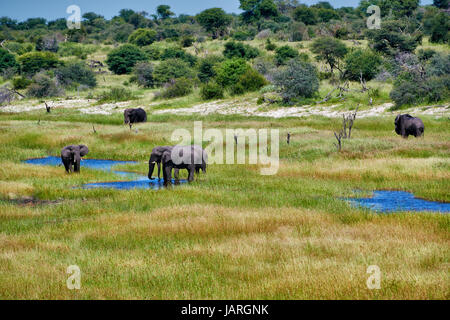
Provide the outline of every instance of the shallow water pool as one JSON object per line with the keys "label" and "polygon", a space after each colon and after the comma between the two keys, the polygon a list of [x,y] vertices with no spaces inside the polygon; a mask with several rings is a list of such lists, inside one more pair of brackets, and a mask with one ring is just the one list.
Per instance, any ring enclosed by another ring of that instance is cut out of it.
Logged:
{"label": "shallow water pool", "polygon": [[365,198],[346,198],[345,200],[349,201],[352,205],[367,208],[379,212],[393,212],[407,211],[424,212],[422,211],[449,213],[450,211],[450,203],[435,202],[417,198],[411,193],[403,191],[373,191],[373,197]]}
{"label": "shallow water pool", "polygon": [[[164,187],[164,179],[158,180],[159,179],[150,180],[145,176],[136,173],[130,172],[113,170],[112,168],[116,165],[131,164],[135,164],[138,162],[132,161],[104,160],[105,159],[83,159],[81,162],[81,167],[97,170],[110,171],[122,178],[127,178],[131,180],[127,181],[121,181],[103,182],[84,184],[82,188],[90,189],[95,188],[101,188],[126,190],[133,189],[148,189],[157,190]],[[23,161],[26,163],[36,165],[41,165],[62,166],[62,162],[60,157],[48,156],[50,157],[30,159]],[[176,185],[185,183],[188,181],[186,180],[175,181],[173,178],[172,183]],[[64,170],[63,166],[62,170]]]}

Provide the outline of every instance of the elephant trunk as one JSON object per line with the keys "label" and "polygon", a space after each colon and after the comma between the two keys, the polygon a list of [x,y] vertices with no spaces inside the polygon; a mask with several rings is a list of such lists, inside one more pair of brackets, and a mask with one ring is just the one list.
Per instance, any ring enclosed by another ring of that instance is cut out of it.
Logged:
{"label": "elephant trunk", "polygon": [[[148,177],[151,181],[152,180],[152,176],[155,164],[155,162],[149,162],[149,168]],[[159,166],[158,164],[158,168],[159,170]]]}

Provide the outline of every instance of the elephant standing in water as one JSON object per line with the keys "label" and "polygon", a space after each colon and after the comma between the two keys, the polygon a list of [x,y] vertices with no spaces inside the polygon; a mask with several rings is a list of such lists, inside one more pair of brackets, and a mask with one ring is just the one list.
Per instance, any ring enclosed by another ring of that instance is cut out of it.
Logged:
{"label": "elephant standing in water", "polygon": [[124,112],[124,122],[125,124],[129,124],[131,130],[133,123],[146,122],[147,120],[147,115],[145,111],[141,108],[136,108],[138,109],[125,109]]}
{"label": "elephant standing in water", "polygon": [[70,145],[63,148],[61,152],[61,160],[64,165],[66,172],[70,173],[71,172],[80,172],[80,167],[81,157],[85,156],[89,151],[88,147],[84,145]]}
{"label": "elephant standing in water", "polygon": [[[170,173],[168,176],[171,180],[171,170],[174,169],[174,174],[177,181],[178,179],[179,169],[187,169],[190,174],[192,167],[195,172],[199,173],[200,169],[206,174],[207,156],[206,151],[199,146],[195,145],[193,146],[174,146],[165,146],[155,147],[152,151],[149,162],[149,168],[148,179],[153,180],[152,176],[155,164],[156,163],[158,167],[158,179],[160,179],[160,168],[162,161],[164,166],[163,155],[167,153],[166,158],[167,166],[171,159],[172,151],[177,152],[182,155],[184,150],[185,155],[189,152],[194,159],[191,161],[184,161],[187,162],[191,162],[192,166],[189,166],[185,163],[180,166],[173,164],[170,169]],[[165,178],[164,167],[163,169],[163,175]],[[165,179],[165,185],[167,182]]]}
{"label": "elephant standing in water", "polygon": [[408,138],[409,135],[412,135],[416,137],[421,137],[424,133],[424,124],[420,118],[413,117],[407,113],[403,115],[398,115],[395,120],[395,132],[400,135],[404,138]]}

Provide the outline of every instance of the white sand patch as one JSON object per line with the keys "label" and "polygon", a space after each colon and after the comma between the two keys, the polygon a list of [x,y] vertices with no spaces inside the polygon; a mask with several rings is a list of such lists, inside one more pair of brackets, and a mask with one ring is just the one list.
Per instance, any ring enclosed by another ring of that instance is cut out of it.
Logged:
{"label": "white sand patch", "polygon": [[119,102],[117,103],[108,103],[100,105],[93,106],[86,108],[80,109],[80,112],[87,114],[98,114],[109,115],[115,113],[123,113],[123,112],[130,104],[130,102]]}
{"label": "white sand patch", "polygon": [[[82,99],[72,99],[74,100],[51,101],[47,101],[48,106],[52,108],[82,108],[88,106],[96,100]],[[40,104],[32,105],[21,104],[17,105],[7,105],[0,108],[0,112],[4,112],[17,113],[33,111],[38,110],[42,110],[47,111],[44,103]]]}

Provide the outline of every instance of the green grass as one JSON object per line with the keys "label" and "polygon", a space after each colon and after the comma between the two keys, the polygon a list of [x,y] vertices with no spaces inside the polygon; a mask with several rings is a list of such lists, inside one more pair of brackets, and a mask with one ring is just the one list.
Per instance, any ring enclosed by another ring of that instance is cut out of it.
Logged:
{"label": "green grass", "polygon": [[[120,116],[81,115],[72,110],[61,109],[37,123],[38,112],[16,115],[0,114],[0,222],[0,298],[85,299],[141,298],[148,299],[326,299],[449,299],[448,273],[450,220],[448,215],[428,213],[409,213],[382,215],[351,207],[339,198],[353,196],[355,189],[363,190],[365,196],[375,189],[406,190],[426,199],[449,201],[450,131],[447,119],[423,118],[427,128],[425,138],[404,140],[393,133],[392,119],[378,118],[356,120],[353,140],[345,141],[342,153],[335,152],[332,130],[339,128],[340,120],[317,117],[279,120],[230,116],[193,117],[189,116],[152,116],[151,122],[140,124],[138,134],[122,125]],[[91,150],[88,157],[139,161],[120,168],[146,175],[148,157],[153,146],[169,144],[172,131],[180,127],[192,130],[194,120],[204,120],[204,128],[279,128],[281,137],[280,168],[276,176],[260,176],[257,165],[210,165],[206,175],[201,175],[194,183],[158,191],[142,190],[127,191],[79,188],[83,183],[118,180],[110,173],[85,169],[78,175],[67,175],[62,167],[31,166],[21,163],[24,159],[58,154],[63,145],[85,142]],[[66,289],[66,267],[77,264],[82,271],[82,289],[74,291]],[[366,268],[373,264],[379,265],[382,272],[381,290],[368,290]],[[13,201],[27,197],[56,202],[21,206]],[[283,141],[287,132],[294,134],[289,146]],[[96,123],[97,134],[93,133],[91,123]]]}

